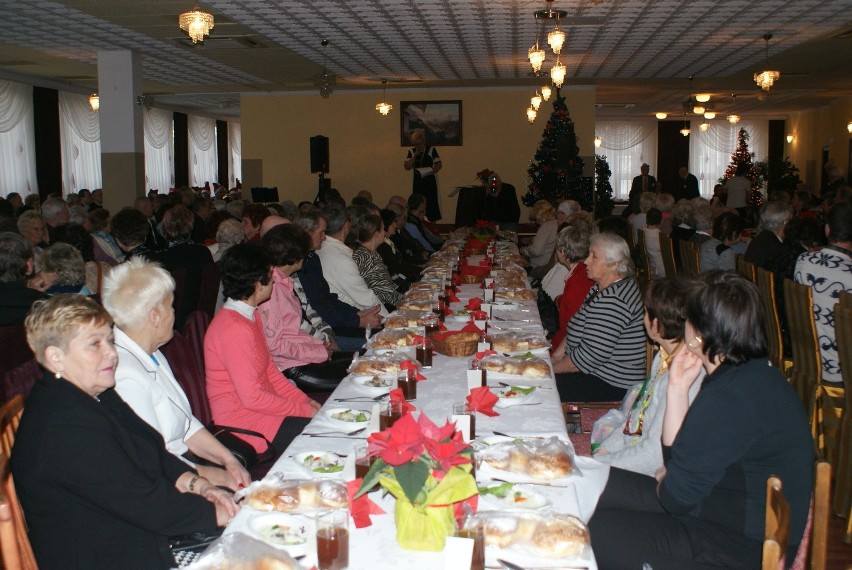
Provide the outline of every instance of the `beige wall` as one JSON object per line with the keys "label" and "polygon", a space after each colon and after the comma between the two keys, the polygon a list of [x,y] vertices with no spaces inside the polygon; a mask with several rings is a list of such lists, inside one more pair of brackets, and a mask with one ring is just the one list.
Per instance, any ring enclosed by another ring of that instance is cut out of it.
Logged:
{"label": "beige wall", "polygon": [[[454,187],[475,184],[475,173],[487,167],[500,173],[504,181],[515,186],[520,198],[526,191],[526,170],[540,142],[545,124],[552,110],[552,101],[544,103],[534,124],[530,126],[524,113],[533,89],[512,88],[485,90],[420,90],[388,91],[387,98],[395,107],[387,117],[381,117],[374,107],[381,98],[381,91],[359,92],[336,92],[328,99],[323,99],[316,93],[242,96],[241,103],[242,154],[245,186],[278,186],[281,199],[312,200],[317,192],[317,176],[310,173],[309,137],[322,134],[330,139],[330,175],[333,184],[348,201],[361,189],[370,189],[376,203],[383,206],[393,194],[410,194],[412,174],[402,168],[407,149],[400,146],[399,100],[462,100],[463,146],[438,147],[444,166],[438,177],[444,222],[453,222],[456,200],[446,196]],[[595,88],[583,86],[563,90],[570,114],[575,123],[581,157],[594,154]],[[250,170],[245,168],[246,161],[252,161]]]}
{"label": "beige wall", "polygon": [[849,160],[849,148],[851,135],[847,131],[847,123],[852,120],[852,98],[833,100],[829,105],[792,114],[787,118],[786,127],[787,133],[795,135],[795,140],[789,144],[785,144],[785,153],[800,170],[800,175],[805,181],[809,190],[813,192],[818,191],[821,178],[821,154],[824,147],[829,148],[829,158],[840,168],[847,180],[849,180],[848,164]]}

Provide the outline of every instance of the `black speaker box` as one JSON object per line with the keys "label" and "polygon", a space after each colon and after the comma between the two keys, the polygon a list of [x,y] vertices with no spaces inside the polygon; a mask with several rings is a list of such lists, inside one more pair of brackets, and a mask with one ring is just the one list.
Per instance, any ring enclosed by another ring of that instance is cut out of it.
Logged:
{"label": "black speaker box", "polygon": [[317,173],[322,172],[329,173],[329,141],[328,137],[319,135],[310,138],[310,153],[311,173]]}

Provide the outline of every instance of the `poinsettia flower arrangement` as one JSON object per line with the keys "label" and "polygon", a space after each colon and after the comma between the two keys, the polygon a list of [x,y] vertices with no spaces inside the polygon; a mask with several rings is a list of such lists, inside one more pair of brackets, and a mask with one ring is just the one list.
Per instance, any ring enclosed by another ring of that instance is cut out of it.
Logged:
{"label": "poinsettia flower arrangement", "polygon": [[398,542],[405,548],[424,550],[442,550],[446,536],[452,535],[456,527],[453,506],[478,494],[474,478],[471,474],[473,449],[463,440],[462,435],[450,421],[440,428],[421,412],[416,420],[411,414],[404,414],[390,429],[371,435],[368,439],[368,453],[376,458],[354,498],[373,490],[378,485],[396,498],[395,515]]}

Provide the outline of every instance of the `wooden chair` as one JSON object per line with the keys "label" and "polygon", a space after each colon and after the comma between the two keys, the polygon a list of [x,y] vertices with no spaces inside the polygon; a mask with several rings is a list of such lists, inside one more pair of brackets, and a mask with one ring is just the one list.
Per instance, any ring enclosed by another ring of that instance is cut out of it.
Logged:
{"label": "wooden chair", "polygon": [[[852,412],[852,345],[852,305],[842,306],[843,292],[840,297],[841,302],[836,305],[834,310],[836,340],[845,394],[845,406],[837,445],[835,469],[835,484],[833,497],[833,509],[836,514],[847,519],[844,541],[852,543]],[[847,292],[846,297],[852,297]]]}
{"label": "wooden chair", "polygon": [[700,245],[694,242],[681,240],[680,247],[680,255],[681,259],[680,270],[680,275],[690,278],[696,278],[700,273]]}
{"label": "wooden chair", "polygon": [[[33,371],[32,366],[35,362],[33,354],[26,341],[26,334],[23,324],[17,324],[0,326],[0,369],[0,379],[2,383],[0,387],[0,402],[8,399],[15,393],[28,393],[28,387],[20,385],[18,370],[23,367],[28,371]],[[37,363],[34,368],[38,370]]]}
{"label": "wooden chair", "polygon": [[810,548],[811,570],[825,570],[826,562],[830,508],[831,464],[819,460],[816,464],[815,477],[815,487],[813,499],[812,527],[810,538]]}
{"label": "wooden chair", "polygon": [[774,273],[762,268],[756,268],[757,284],[761,294],[761,300],[767,317],[764,322],[770,362],[786,376],[792,365],[792,360],[784,358],[782,335],[777,305]]}
{"label": "wooden chair", "polygon": [[197,310],[202,311],[208,315],[209,319],[213,318],[218,297],[220,281],[220,272],[218,263],[213,262],[204,266],[201,271],[201,279]]}
{"label": "wooden chair", "polygon": [[8,570],[37,570],[37,566],[28,535],[23,511],[17,496],[8,458],[5,454],[0,454],[0,477],[2,477],[2,489],[0,489],[0,551],[2,555],[3,567]]}
{"label": "wooden chair", "polygon": [[22,395],[18,394],[4,404],[0,409],[0,452],[11,458],[11,453],[24,405],[24,399]]}
{"label": "wooden chair", "polygon": [[664,268],[666,277],[677,277],[677,267],[675,261],[674,251],[672,241],[670,237],[662,233],[659,234],[661,253],[662,255]]}
{"label": "wooden chair", "polygon": [[746,261],[743,255],[736,255],[736,265],[737,271],[751,281],[756,283],[756,269],[754,263]]}
{"label": "wooden chair", "polygon": [[640,285],[643,289],[654,277],[653,266],[648,254],[645,235],[643,230],[638,231],[638,245],[639,253],[641,257],[642,263],[637,269],[637,275]]}
{"label": "wooden chair", "polygon": [[787,546],[790,521],[790,510],[789,505],[782,492],[782,484],[779,478],[772,476],[767,479],[764,543],[763,541],[762,570],[777,570],[785,566],[782,566]]}
{"label": "wooden chair", "polygon": [[812,291],[810,287],[785,279],[784,287],[787,315],[793,353],[792,384],[799,394],[808,412],[812,433],[818,453],[833,464],[836,451],[835,441],[839,434],[840,422],[844,404],[844,387],[822,382],[822,364],[814,318]]}

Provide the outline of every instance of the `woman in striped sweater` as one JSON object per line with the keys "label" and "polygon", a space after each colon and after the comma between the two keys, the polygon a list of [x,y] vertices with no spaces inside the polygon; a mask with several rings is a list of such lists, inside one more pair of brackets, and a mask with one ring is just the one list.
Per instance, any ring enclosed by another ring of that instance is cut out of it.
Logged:
{"label": "woman in striped sweater", "polygon": [[568,324],[566,337],[554,351],[552,356],[560,398],[562,402],[613,401],[624,399],[627,389],[645,378],[646,338],[643,324],[644,310],[640,291],[636,280],[628,246],[622,238],[613,234],[598,234],[590,240],[589,255],[585,261],[588,277],[596,282],[583,304]]}
{"label": "woman in striped sweater", "polygon": [[380,216],[374,214],[368,216],[361,221],[360,226],[357,230],[358,245],[353,254],[353,259],[358,268],[360,274],[368,286],[389,310],[393,310],[402,297],[386,266],[377,252],[378,245],[384,242],[384,225]]}

